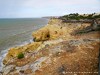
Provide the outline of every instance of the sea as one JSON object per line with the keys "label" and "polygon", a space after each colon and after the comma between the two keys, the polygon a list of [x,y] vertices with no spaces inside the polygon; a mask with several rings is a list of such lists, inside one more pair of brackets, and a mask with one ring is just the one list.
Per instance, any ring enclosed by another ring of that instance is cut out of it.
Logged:
{"label": "sea", "polygon": [[7,52],[9,49],[9,48],[17,46],[21,46],[29,43],[33,41],[32,32],[37,30],[44,26],[48,23],[49,19],[45,18],[3,18],[5,19],[0,19],[0,71],[2,67],[3,66],[2,61],[5,56],[6,56]]}

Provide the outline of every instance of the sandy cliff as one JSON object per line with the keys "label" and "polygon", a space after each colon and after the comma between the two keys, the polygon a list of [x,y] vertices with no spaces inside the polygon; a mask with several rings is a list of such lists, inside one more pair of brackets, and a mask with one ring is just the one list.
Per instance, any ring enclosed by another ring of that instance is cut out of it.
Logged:
{"label": "sandy cliff", "polygon": [[[44,27],[32,33],[33,39],[34,37],[34,42],[28,44],[24,46],[12,48],[10,49],[9,50],[6,56],[3,61],[4,66],[5,65],[2,70],[2,74],[5,75],[98,75],[98,63],[99,49],[100,39],[99,30],[91,30],[93,27],[92,23],[88,23],[80,22],[74,23],[64,22],[60,19],[51,19],[48,24]],[[24,57],[20,59],[18,59],[18,54],[19,54],[22,53],[24,54]]]}

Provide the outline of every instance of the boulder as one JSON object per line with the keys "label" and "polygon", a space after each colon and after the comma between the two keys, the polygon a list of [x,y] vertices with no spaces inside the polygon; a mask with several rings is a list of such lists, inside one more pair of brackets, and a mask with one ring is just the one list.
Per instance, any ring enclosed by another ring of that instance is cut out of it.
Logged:
{"label": "boulder", "polygon": [[6,56],[3,61],[3,64],[7,64],[10,60],[17,57],[19,53],[24,53],[25,55],[25,52],[31,52],[37,49],[42,43],[43,42],[35,42],[28,44],[24,46],[14,47],[15,48],[10,48]]}

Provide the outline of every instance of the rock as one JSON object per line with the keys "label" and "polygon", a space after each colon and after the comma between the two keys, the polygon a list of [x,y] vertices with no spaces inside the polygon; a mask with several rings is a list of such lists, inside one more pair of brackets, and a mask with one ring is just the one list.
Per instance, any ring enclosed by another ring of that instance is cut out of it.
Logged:
{"label": "rock", "polygon": [[0,72],[0,75],[3,75],[3,72]]}
{"label": "rock", "polygon": [[31,69],[28,69],[24,71],[25,74],[29,74],[33,72],[32,71]]}
{"label": "rock", "polygon": [[11,47],[3,61],[3,64],[7,64],[8,62],[9,60],[10,62],[10,58],[11,59],[18,56],[19,52],[20,53],[30,52],[35,50],[43,43],[41,42],[35,42],[28,44],[24,46],[12,48]]}
{"label": "rock", "polygon": [[50,38],[50,34],[48,29],[49,28],[45,27],[36,32],[32,34],[34,38],[35,43],[36,42],[48,40]]}
{"label": "rock", "polygon": [[15,70],[15,65],[10,65],[4,68],[3,69],[3,75],[6,75]]}
{"label": "rock", "polygon": [[[24,46],[12,48],[8,51],[8,53],[4,59],[3,63],[6,65],[3,69],[3,71],[2,71],[4,75],[10,74],[13,75],[50,75],[74,75],[72,74],[79,75],[83,75],[84,73],[88,75],[97,75],[98,73],[98,63],[99,49],[100,39],[99,31],[89,32],[91,33],[85,33],[81,35],[75,34],[77,35],[73,35],[70,33],[75,33],[75,31],[81,30],[86,28],[92,24],[90,23],[81,23],[83,24],[76,22],[78,23],[66,23],[59,19],[51,19],[47,26],[44,27],[33,33],[32,35],[34,39],[34,42],[26,45]],[[17,59],[16,56],[21,52],[25,54],[25,57],[21,59]]]}
{"label": "rock", "polygon": [[58,19],[51,19],[49,23],[48,22],[47,26],[44,27],[35,32],[32,33],[32,35],[34,39],[34,41],[40,42],[39,41],[53,40],[61,38],[71,39],[72,37],[71,38],[71,34],[72,32],[76,33],[73,31],[77,30],[75,31],[80,30],[81,30],[91,25],[91,23],[75,23],[77,24],[73,23],[64,23],[62,20]]}

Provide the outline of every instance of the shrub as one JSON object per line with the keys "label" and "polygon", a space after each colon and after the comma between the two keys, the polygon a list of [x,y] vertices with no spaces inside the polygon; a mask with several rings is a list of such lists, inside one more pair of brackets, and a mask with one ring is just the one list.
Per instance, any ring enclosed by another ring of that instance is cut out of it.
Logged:
{"label": "shrub", "polygon": [[19,59],[24,58],[24,54],[23,53],[19,53],[17,57]]}
{"label": "shrub", "polygon": [[65,20],[77,20],[84,19],[82,20],[86,19],[90,20],[98,18],[100,18],[100,14],[95,15],[95,13],[87,15],[87,17],[84,13],[84,15],[80,15],[77,13],[72,13],[74,14],[65,15],[59,18],[61,18]]}

